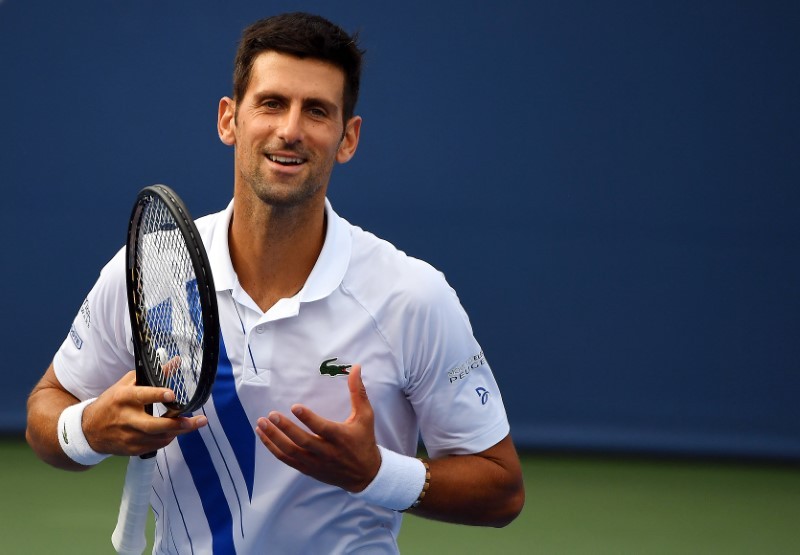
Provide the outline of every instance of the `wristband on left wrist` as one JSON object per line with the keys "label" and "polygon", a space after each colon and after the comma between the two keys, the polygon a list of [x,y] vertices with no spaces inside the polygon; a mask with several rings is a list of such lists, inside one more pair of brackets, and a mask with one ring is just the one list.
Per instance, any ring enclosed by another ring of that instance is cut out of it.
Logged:
{"label": "wristband on left wrist", "polygon": [[427,490],[430,477],[427,464],[416,458],[400,454],[378,445],[381,456],[381,465],[376,476],[372,481],[363,491],[356,493],[351,493],[354,497],[363,499],[371,503],[401,512],[418,505]]}

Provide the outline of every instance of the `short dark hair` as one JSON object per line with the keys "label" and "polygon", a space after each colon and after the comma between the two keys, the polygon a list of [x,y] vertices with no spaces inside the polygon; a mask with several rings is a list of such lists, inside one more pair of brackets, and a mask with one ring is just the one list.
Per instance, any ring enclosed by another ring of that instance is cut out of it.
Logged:
{"label": "short dark hair", "polygon": [[320,16],[299,12],[293,12],[270,17],[255,22],[243,31],[235,59],[233,79],[233,92],[235,100],[242,99],[249,85],[254,60],[260,54],[267,51],[273,51],[301,58],[311,58],[331,63],[341,69],[345,75],[345,82],[343,98],[343,114],[345,123],[354,115],[359,92],[363,50],[359,49],[357,42],[357,32],[350,35],[338,26]]}

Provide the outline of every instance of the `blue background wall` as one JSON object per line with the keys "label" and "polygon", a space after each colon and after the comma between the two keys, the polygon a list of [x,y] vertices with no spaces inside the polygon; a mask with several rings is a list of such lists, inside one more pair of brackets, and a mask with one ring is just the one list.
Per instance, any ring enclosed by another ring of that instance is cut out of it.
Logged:
{"label": "blue background wall", "polygon": [[359,111],[365,119],[358,156],[335,172],[330,197],[340,214],[439,267],[458,291],[502,387],[517,443],[522,447],[768,457],[800,459],[800,290],[800,6],[797,2],[637,1],[490,2],[349,2],[139,1],[135,2],[2,0],[0,4],[1,209],[4,368],[0,374],[0,431],[23,429],[25,397],[65,336],[76,310],[103,264],[122,243],[131,200],[142,186],[159,181],[178,189],[196,217],[223,207],[232,191],[232,152],[216,138],[215,119],[218,97],[229,93],[232,56],[242,27],[261,16],[292,9],[316,11],[360,34],[369,54]]}

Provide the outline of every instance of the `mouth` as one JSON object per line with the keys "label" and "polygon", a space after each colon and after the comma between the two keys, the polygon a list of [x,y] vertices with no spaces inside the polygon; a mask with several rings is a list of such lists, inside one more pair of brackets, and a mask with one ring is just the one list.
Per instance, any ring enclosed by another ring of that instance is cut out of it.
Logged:
{"label": "mouth", "polygon": [[268,153],[266,156],[271,162],[278,164],[282,166],[298,166],[304,164],[306,161],[306,159],[301,157],[284,155],[280,155]]}

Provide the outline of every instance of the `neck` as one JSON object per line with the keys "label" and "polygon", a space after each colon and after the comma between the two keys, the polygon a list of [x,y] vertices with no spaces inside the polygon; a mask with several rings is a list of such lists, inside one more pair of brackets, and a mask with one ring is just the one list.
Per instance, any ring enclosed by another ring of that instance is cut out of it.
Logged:
{"label": "neck", "polygon": [[300,206],[285,207],[268,205],[262,202],[249,203],[239,195],[234,200],[234,211],[229,233],[229,245],[232,263],[240,284],[264,313],[279,300],[293,296],[303,287],[319,256],[324,242],[325,230],[324,196],[318,202]]}

